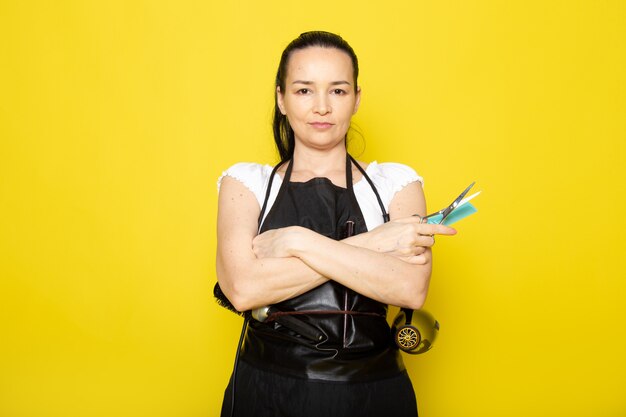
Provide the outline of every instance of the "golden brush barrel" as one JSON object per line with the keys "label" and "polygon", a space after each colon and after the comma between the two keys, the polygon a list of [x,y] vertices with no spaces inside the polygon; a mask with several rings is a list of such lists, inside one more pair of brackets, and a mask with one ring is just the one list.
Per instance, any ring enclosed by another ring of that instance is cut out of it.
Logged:
{"label": "golden brush barrel", "polygon": [[439,323],[430,313],[424,310],[412,310],[402,308],[396,317],[391,328],[394,341],[399,349],[410,354],[418,354],[426,352],[432,347],[439,331]]}

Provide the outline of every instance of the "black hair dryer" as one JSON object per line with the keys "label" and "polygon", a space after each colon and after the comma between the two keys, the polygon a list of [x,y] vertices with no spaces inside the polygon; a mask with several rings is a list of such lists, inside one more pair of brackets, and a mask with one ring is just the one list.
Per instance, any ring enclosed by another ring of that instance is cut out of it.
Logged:
{"label": "black hair dryer", "polygon": [[414,310],[401,308],[399,312],[395,318],[391,329],[394,341],[398,348],[407,353],[412,354],[420,354],[430,350],[437,336],[440,327],[438,321],[428,312],[424,310]]}

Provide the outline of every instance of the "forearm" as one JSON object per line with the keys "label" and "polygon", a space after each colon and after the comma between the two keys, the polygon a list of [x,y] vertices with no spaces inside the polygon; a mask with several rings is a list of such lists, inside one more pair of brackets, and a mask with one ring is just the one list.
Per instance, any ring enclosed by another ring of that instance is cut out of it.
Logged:
{"label": "forearm", "polygon": [[[362,233],[340,240],[339,242],[353,246],[377,252],[385,252],[385,249],[376,244],[376,239],[372,235],[372,231]],[[298,257],[294,259],[299,259]]]}
{"label": "forearm", "polygon": [[217,264],[217,277],[223,290],[238,311],[244,311],[280,302],[298,296],[328,281],[327,279],[296,257],[283,258],[269,258],[259,259],[251,257],[245,257],[248,259],[239,259],[231,265],[227,265],[218,255]]}
{"label": "forearm", "polygon": [[[242,311],[276,303],[298,296],[328,281],[324,275],[301,259],[293,256],[281,258],[269,257],[260,259],[252,256],[241,256],[235,261],[231,260],[228,264],[218,254],[217,267],[220,284],[238,310]],[[344,239],[342,242],[354,246],[372,250],[376,250],[375,239],[368,238],[371,233],[367,232]]]}
{"label": "forearm", "polygon": [[420,308],[425,299],[429,284],[431,269],[431,251],[427,251],[427,262],[421,266],[402,261],[396,257],[387,255],[353,245],[357,243],[366,244],[366,236],[362,237],[363,240],[354,239],[350,242],[338,242],[307,230],[301,229],[298,234],[297,239],[293,239],[292,254],[320,274],[344,285],[359,293],[384,303],[405,307]]}

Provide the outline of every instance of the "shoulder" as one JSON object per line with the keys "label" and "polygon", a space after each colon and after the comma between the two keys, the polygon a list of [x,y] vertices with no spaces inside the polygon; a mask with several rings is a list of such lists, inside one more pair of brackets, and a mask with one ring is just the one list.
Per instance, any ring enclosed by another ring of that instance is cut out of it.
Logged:
{"label": "shoulder", "polygon": [[387,162],[378,164],[374,167],[374,177],[379,177],[378,184],[374,181],[378,189],[392,219],[401,217],[405,217],[415,213],[425,213],[425,204],[423,190],[423,178],[412,168],[404,164]]}
{"label": "shoulder", "polygon": [[272,166],[265,164],[265,165],[257,163],[241,162],[231,166],[222,172],[217,182],[218,191],[219,191],[224,178],[228,176],[240,182],[256,196],[257,200],[261,201],[263,198],[263,193],[272,171]]}
{"label": "shoulder", "polygon": [[379,187],[393,195],[408,185],[414,182],[419,182],[423,187],[424,180],[414,169],[407,165],[399,163],[389,162],[380,163],[373,161],[368,166],[366,171],[376,186]]}
{"label": "shoulder", "polygon": [[[409,184],[418,183],[420,188],[423,186],[423,178],[412,168],[405,164],[389,162],[381,163],[374,161],[367,165],[365,171],[373,183],[385,206],[388,207],[391,201],[396,194],[408,186]],[[361,180],[358,184],[359,191],[368,195],[371,194],[371,186],[365,181]],[[356,185],[354,190],[357,191]]]}
{"label": "shoulder", "polygon": [[[398,197],[405,197],[410,198],[421,192],[423,181],[422,177],[418,175],[414,169],[404,164],[388,162],[380,163],[373,161],[365,169],[365,171],[372,182],[386,211],[390,213],[392,218],[396,217],[398,211],[396,207],[399,201]],[[367,225],[370,230],[378,225],[383,221],[380,215],[380,205],[372,188],[365,179],[364,179],[355,184],[354,189],[362,211],[365,217]],[[420,212],[412,207],[409,211]]]}

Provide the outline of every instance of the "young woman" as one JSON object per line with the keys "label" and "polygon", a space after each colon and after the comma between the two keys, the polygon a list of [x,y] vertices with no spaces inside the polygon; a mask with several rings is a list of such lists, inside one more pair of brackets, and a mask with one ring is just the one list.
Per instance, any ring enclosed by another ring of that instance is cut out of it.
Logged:
{"label": "young woman", "polygon": [[346,151],[346,136],[353,115],[359,107],[358,60],[352,48],[340,36],[325,32],[306,32],[289,44],[282,55],[276,78],[274,136],[282,162],[273,169],[266,165],[242,163],[230,167],[220,179],[218,226],[217,272],[221,290],[238,311],[246,312],[270,305],[269,318],[251,319],[247,328],[236,373],[234,411],[231,404],[233,377],[227,389],[221,415],[250,416],[417,416],[417,408],[413,389],[398,351],[394,348],[386,318],[387,304],[417,309],[422,307],[428,290],[432,260],[431,250],[435,234],[451,235],[457,233],[450,227],[420,223],[426,211],[421,178],[409,166],[393,163],[357,163]]}

